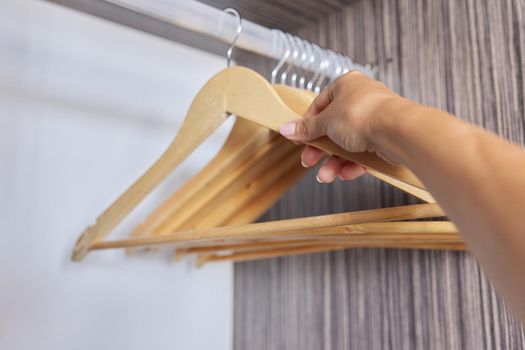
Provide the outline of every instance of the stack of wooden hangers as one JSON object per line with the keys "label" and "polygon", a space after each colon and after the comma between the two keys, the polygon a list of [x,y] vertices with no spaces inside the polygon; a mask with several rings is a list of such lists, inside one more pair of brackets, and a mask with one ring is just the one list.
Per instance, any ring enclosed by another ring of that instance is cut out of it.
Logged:
{"label": "stack of wooden hangers", "polygon": [[[377,247],[464,250],[465,246],[453,224],[448,221],[423,221],[414,219],[443,217],[444,213],[418,179],[406,168],[390,164],[372,153],[349,153],[325,137],[313,141],[309,144],[327,152],[366,166],[368,173],[422,200],[422,204],[251,224],[261,215],[288,189],[307,172],[300,164],[301,147],[283,138],[276,132],[280,125],[302,116],[316,95],[312,92],[281,85],[271,85],[257,73],[245,67],[231,67],[223,70],[209,80],[194,99],[179,131],[170,146],[145,174],[141,177],[98,218],[96,224],[87,228],[78,240],[73,253],[73,260],[78,261],[84,258],[89,251],[103,249],[149,247],[162,245],[176,251],[178,256],[198,254],[198,264],[224,260],[246,260],[359,247]],[[210,163],[171,196],[135,228],[128,239],[108,241],[104,239],[157,185],[176,169],[182,161],[232,114],[238,116],[233,128],[222,149]]]}

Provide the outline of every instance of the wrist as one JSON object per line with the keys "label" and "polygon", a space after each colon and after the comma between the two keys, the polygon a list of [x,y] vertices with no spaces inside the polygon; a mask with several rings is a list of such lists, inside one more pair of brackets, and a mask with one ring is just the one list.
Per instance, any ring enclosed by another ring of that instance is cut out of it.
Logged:
{"label": "wrist", "polygon": [[416,123],[412,119],[416,114],[411,111],[419,106],[417,103],[397,95],[393,95],[387,97],[371,111],[369,118],[368,141],[372,149],[384,156],[389,160],[396,163],[404,164],[405,160],[403,156],[402,142],[404,130],[406,126]]}

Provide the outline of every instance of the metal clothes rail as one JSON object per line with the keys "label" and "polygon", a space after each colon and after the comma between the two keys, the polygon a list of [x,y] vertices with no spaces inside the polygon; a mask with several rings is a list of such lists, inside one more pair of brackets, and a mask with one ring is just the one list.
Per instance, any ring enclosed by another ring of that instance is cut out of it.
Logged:
{"label": "metal clothes rail", "polygon": [[[210,38],[223,43],[230,43],[235,36],[238,25],[236,18],[218,9],[195,0],[50,0],[50,1],[86,12],[148,32],[216,53],[223,52],[216,43],[203,42],[202,36]],[[276,59],[282,58],[288,48],[283,43],[282,35],[276,30],[270,29],[243,19],[242,24],[242,32],[235,46],[242,49]],[[308,59],[295,59],[291,64],[310,71],[320,73],[332,79],[341,74],[341,70],[328,69],[322,64],[312,65]],[[323,50],[324,56],[320,58],[329,62],[343,59],[350,63],[350,68],[359,70],[373,76],[373,72],[369,67],[353,63],[349,58],[330,50]]]}

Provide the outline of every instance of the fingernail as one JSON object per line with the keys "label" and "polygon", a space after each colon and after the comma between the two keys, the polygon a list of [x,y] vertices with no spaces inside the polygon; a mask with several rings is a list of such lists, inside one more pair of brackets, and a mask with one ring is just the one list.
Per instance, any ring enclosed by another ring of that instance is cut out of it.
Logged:
{"label": "fingernail", "polygon": [[296,122],[289,122],[280,126],[279,130],[281,135],[286,136],[291,136],[295,135],[296,126]]}
{"label": "fingernail", "polygon": [[323,184],[323,182],[319,177],[319,175],[317,175],[316,178],[317,182]]}
{"label": "fingernail", "polygon": [[308,168],[308,166],[302,161],[304,160],[301,160],[301,164],[304,168]]}

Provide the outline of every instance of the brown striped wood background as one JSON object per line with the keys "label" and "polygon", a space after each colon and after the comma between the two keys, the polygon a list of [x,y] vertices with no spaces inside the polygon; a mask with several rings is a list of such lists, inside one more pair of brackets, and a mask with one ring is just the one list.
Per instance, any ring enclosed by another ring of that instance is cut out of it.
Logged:
{"label": "brown striped wood background", "polygon": [[[334,253],[307,255],[235,264],[235,322],[234,346],[236,350],[252,349],[525,349],[525,335],[523,329],[505,307],[470,254],[452,252],[371,249],[361,249]],[[379,68],[381,80],[402,95],[449,111],[462,118],[486,127],[520,144],[525,142],[524,96],[525,38],[525,0],[356,0],[317,21],[311,22],[298,31],[304,37],[348,54],[360,63],[375,62]],[[397,205],[412,201],[407,196],[368,177],[347,183],[337,182],[331,185],[318,185],[311,173],[284,196],[261,220],[269,220]],[[244,53],[238,59],[240,63],[268,73],[272,64],[261,58]]]}

